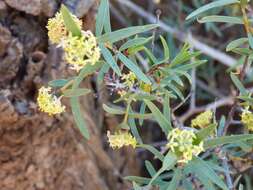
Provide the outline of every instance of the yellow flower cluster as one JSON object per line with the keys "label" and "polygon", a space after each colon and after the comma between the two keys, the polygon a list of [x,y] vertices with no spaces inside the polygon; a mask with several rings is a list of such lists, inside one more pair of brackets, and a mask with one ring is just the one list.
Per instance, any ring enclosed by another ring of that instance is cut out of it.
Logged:
{"label": "yellow flower cluster", "polygon": [[[133,72],[130,71],[128,74],[123,74],[121,78],[123,81],[123,83],[121,83],[125,86],[124,87],[131,90],[133,87],[137,87],[142,91],[146,93],[150,93],[152,90],[152,86],[149,84],[147,84],[141,81],[138,81],[137,77],[136,76]],[[126,89],[124,89],[119,91],[118,92],[118,93],[121,97],[125,95],[127,93]]]}
{"label": "yellow flower cluster", "polygon": [[137,143],[136,139],[128,132],[121,131],[117,132],[114,134],[112,136],[108,130],[107,135],[110,146],[114,149],[120,148],[124,146],[132,146],[134,148],[136,147]]}
{"label": "yellow flower cluster", "polygon": [[137,79],[135,74],[132,72],[127,73],[129,74],[125,74],[120,78],[125,81],[123,83],[123,84],[130,88],[132,88],[135,83],[136,79]]}
{"label": "yellow flower cluster", "polygon": [[191,122],[191,126],[194,127],[198,127],[203,128],[208,126],[211,122],[213,115],[212,111],[208,110],[209,111],[206,111],[200,114],[194,119]]}
{"label": "yellow flower cluster", "polygon": [[39,93],[37,98],[37,102],[40,110],[49,114],[50,116],[56,114],[61,113],[65,111],[65,106],[62,106],[61,103],[60,98],[58,98],[54,95],[50,94],[51,90],[51,88],[49,87],[42,87],[39,89]]}
{"label": "yellow flower cluster", "polygon": [[253,113],[247,109],[244,109],[241,116],[241,121],[249,131],[253,131]]}
{"label": "yellow flower cluster", "polygon": [[181,130],[177,128],[175,128],[169,133],[168,138],[169,143],[166,146],[181,159],[178,160],[179,163],[186,163],[191,160],[193,156],[197,156],[199,154],[203,151],[204,151],[203,145],[203,141],[196,145],[194,143],[195,138],[196,140],[196,136],[193,131],[187,130]]}
{"label": "yellow flower cluster", "polygon": [[[55,44],[59,44],[68,36],[68,32],[66,26],[65,28],[63,17],[61,13],[59,12],[57,12],[55,16],[55,17],[49,19],[46,27],[48,30],[48,36],[50,41]],[[81,29],[82,24],[81,20],[78,19],[75,15],[71,15],[77,26]]]}
{"label": "yellow flower cluster", "polygon": [[152,91],[152,86],[149,84],[147,84],[143,82],[141,82],[140,85],[140,87],[144,92],[149,93]]}
{"label": "yellow flower cluster", "polygon": [[82,31],[82,35],[81,37],[73,36],[70,34],[63,42],[63,46],[62,44],[65,54],[65,58],[67,62],[71,65],[74,70],[79,71],[84,65],[89,64],[94,64],[99,60],[100,56],[100,49],[98,48],[95,36],[89,31]]}
{"label": "yellow flower cluster", "polygon": [[[88,31],[82,31],[82,33],[81,37],[77,36],[73,36],[71,32],[68,32],[67,28],[65,26],[62,14],[59,11],[55,16],[54,18],[49,19],[47,26],[48,31],[48,35],[51,42],[59,45],[63,47],[65,55],[64,56],[66,61],[71,65],[74,70],[79,71],[82,67],[88,63],[89,64],[94,64],[99,60],[100,56],[100,50],[98,46],[97,47],[97,42],[95,37],[92,32]],[[75,15],[71,14],[72,17],[76,24],[80,29],[81,31],[82,22]]]}

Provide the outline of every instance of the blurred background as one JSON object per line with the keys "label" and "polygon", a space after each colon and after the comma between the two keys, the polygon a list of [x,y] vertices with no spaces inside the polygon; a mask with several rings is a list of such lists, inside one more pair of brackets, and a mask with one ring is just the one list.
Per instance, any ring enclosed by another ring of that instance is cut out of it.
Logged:
{"label": "blurred background", "polygon": [[[141,150],[134,150],[127,148],[117,151],[112,151],[108,146],[105,132],[118,126],[120,120],[104,113],[101,104],[110,102],[112,98],[104,86],[98,86],[94,76],[88,79],[81,84],[94,90],[94,94],[81,99],[83,115],[88,125],[91,136],[90,141],[85,141],[75,126],[69,107],[63,115],[51,117],[38,111],[36,103],[37,91],[39,87],[54,79],[65,78],[75,73],[68,69],[62,57],[62,51],[49,43],[46,28],[47,20],[55,14],[63,3],[77,16],[84,21],[83,29],[94,30],[96,13],[98,8],[99,0],[0,0],[0,190],[106,190],[131,189],[131,185],[122,178],[127,175],[138,175],[147,176],[144,166],[144,160],[152,158],[148,152]],[[241,57],[226,53],[225,48],[230,41],[240,37],[245,36],[243,28],[227,24],[216,24],[212,23],[200,24],[195,21],[185,21],[186,15],[210,0],[110,0],[111,22],[114,30],[124,27],[152,23],[160,23],[160,28],[153,32],[154,38],[159,39],[159,35],[163,35],[168,42],[172,58],[176,55],[185,42],[189,43],[193,50],[199,50],[204,53],[200,56],[209,62],[190,73],[193,78],[192,86],[186,81],[182,89],[185,99],[182,105],[179,100],[172,100],[172,108],[179,121],[186,125],[197,114],[207,109],[215,109],[217,119],[228,113],[233,102],[234,88],[227,73],[231,69],[243,59]],[[149,121],[139,128],[145,143],[151,143],[158,148],[163,146],[167,141],[155,123]],[[253,154],[249,154],[244,160],[232,159],[233,172],[242,174],[244,182],[251,189],[253,171],[251,167]],[[239,7],[234,6],[228,8],[211,10],[212,14],[235,15],[240,15]],[[253,79],[252,70],[248,69],[245,83],[247,88],[251,88]],[[241,131],[240,122],[235,120],[230,128],[232,133]],[[157,56],[161,56],[163,52],[159,40],[157,40],[154,51]],[[143,63],[145,71],[145,61],[140,53],[139,61]],[[154,160],[154,165],[159,166]],[[67,99],[64,104],[68,105]]]}

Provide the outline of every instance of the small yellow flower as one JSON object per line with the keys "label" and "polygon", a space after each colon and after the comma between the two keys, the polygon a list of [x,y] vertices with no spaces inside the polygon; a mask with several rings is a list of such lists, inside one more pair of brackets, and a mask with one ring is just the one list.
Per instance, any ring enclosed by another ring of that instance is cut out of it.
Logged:
{"label": "small yellow flower", "polygon": [[[46,27],[48,30],[48,35],[49,39],[52,43],[57,44],[61,43],[62,39],[66,38],[68,36],[68,32],[66,27],[65,27],[63,18],[61,13],[59,12],[57,12],[55,16],[55,17],[49,19]],[[81,30],[82,22],[82,21],[78,19],[75,15],[71,14],[73,15],[71,15],[73,19],[77,25]]]}
{"label": "small yellow flower", "polygon": [[129,74],[125,74],[121,77],[122,79],[123,80],[124,80],[123,84],[130,88],[132,88],[135,83],[136,79],[137,79],[135,74],[132,72],[127,73]]}
{"label": "small yellow flower", "polygon": [[132,146],[134,148],[136,147],[137,143],[136,139],[128,132],[121,131],[117,132],[113,135],[110,134],[110,130],[109,132],[108,130],[107,135],[110,146],[114,149],[121,148],[124,146]]}
{"label": "small yellow flower", "polygon": [[73,36],[70,34],[68,36],[63,42],[62,44],[65,54],[65,58],[67,62],[71,65],[74,70],[78,71],[82,68],[87,64],[94,64],[99,60],[100,56],[100,50],[97,44],[95,36],[89,31],[82,31],[82,35],[81,37]]}
{"label": "small yellow flower", "polygon": [[141,88],[144,92],[149,93],[152,91],[152,86],[149,84],[147,84],[143,82],[141,82],[140,85],[140,90]]}
{"label": "small yellow flower", "polygon": [[194,119],[191,122],[191,126],[194,127],[198,127],[203,128],[208,126],[211,122],[213,115],[212,111],[208,110],[209,111],[206,111],[200,114]]}
{"label": "small yellow flower", "polygon": [[253,113],[247,109],[244,109],[241,116],[241,121],[244,125],[249,131],[253,131]]}
{"label": "small yellow flower", "polygon": [[168,144],[166,145],[167,147],[168,148],[180,158],[178,161],[180,163],[186,163],[191,160],[193,156],[197,156],[199,154],[203,151],[204,151],[203,145],[203,141],[201,141],[198,145],[194,144],[194,140],[196,139],[196,136],[193,131],[187,130],[181,130],[177,128],[175,128],[169,133],[168,138]]}
{"label": "small yellow flower", "polygon": [[50,94],[51,90],[51,88],[49,87],[41,87],[39,90],[39,95],[38,93],[37,101],[39,108],[39,110],[47,113],[51,116],[52,115],[64,112],[65,110],[65,106],[62,106],[61,103],[60,98],[58,98],[54,95]]}

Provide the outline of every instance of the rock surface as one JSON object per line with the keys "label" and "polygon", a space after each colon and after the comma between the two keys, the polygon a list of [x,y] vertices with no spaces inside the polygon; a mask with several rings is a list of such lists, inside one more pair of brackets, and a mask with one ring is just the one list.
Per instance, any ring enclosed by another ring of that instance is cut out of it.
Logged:
{"label": "rock surface", "polygon": [[[106,96],[97,103],[93,95],[81,98],[82,114],[86,121],[91,135],[91,140],[85,141],[75,126],[67,100],[63,100],[67,107],[66,113],[55,117],[51,117],[39,112],[36,103],[37,91],[40,86],[46,85],[49,80],[71,76],[74,72],[69,70],[62,58],[62,51],[53,46],[49,47],[45,27],[47,16],[51,16],[54,11],[54,6],[59,5],[59,1],[19,0],[5,0],[6,4],[5,11],[0,19],[2,24],[0,28],[0,137],[0,189],[8,190],[108,190],[129,189],[129,184],[122,182],[122,176],[130,173],[134,175],[138,172],[133,152],[128,149],[117,152],[109,152],[104,149],[105,136],[101,134],[100,129],[107,126],[112,127],[118,125],[115,118],[105,118],[100,108],[107,100]],[[92,29],[96,7],[92,7],[88,12],[83,9],[80,15],[87,14],[84,18],[85,28]],[[87,79],[82,85],[92,89],[91,80]],[[87,6],[95,6],[91,1],[87,0]],[[52,7],[48,9],[42,9],[43,6]],[[129,171],[126,167],[134,169]],[[128,155],[127,159],[124,155]]]}

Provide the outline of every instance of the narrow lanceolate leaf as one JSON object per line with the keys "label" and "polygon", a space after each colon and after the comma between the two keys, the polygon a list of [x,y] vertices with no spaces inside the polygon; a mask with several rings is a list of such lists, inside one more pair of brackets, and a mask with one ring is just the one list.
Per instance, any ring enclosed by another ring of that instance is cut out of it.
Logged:
{"label": "narrow lanceolate leaf", "polygon": [[243,22],[242,18],[237,17],[225,16],[214,15],[210,16],[207,16],[202,18],[197,21],[201,23],[216,22],[226,23],[235,24],[243,24]]}
{"label": "narrow lanceolate leaf", "polygon": [[104,45],[100,44],[99,46],[103,55],[103,56],[106,61],[118,76],[121,76],[121,71],[116,62],[114,58],[111,53]]}
{"label": "narrow lanceolate leaf", "polygon": [[71,14],[65,5],[62,5],[61,9],[61,13],[63,17],[64,23],[66,27],[68,30],[69,31],[71,32],[73,36],[81,36],[81,28],[80,30],[79,26],[77,26],[71,15]]}
{"label": "narrow lanceolate leaf", "polygon": [[239,2],[238,0],[218,0],[216,1],[215,1],[211,3],[205,5],[192,12],[191,14],[187,16],[186,20],[190,19],[202,13],[214,8],[219,7],[220,7],[236,3],[240,3]]}
{"label": "narrow lanceolate leaf", "polygon": [[226,48],[226,51],[232,51],[234,49],[239,47],[247,42],[248,42],[248,38],[240,38],[235,40],[234,40],[229,43]]}
{"label": "narrow lanceolate leaf", "polygon": [[153,177],[155,175],[156,171],[151,162],[147,160],[145,162],[145,166],[150,176]]}
{"label": "narrow lanceolate leaf", "polygon": [[108,33],[107,33],[103,35],[98,37],[98,42],[101,43],[114,43],[121,40],[137,34],[140,33],[148,31],[153,29],[159,26],[156,24],[148,24],[150,25],[139,26],[135,26],[122,29]]}
{"label": "narrow lanceolate leaf", "polygon": [[109,11],[109,4],[108,0],[102,0],[99,2],[101,2],[99,7],[98,9],[98,13],[96,17],[96,36],[100,36],[102,33],[104,28],[105,32],[111,32],[110,16]]}
{"label": "narrow lanceolate leaf", "polygon": [[[89,139],[89,132],[86,126],[86,124],[83,118],[82,112],[80,107],[80,103],[78,99],[78,97],[71,97],[70,100],[71,107],[75,122],[81,133],[86,139]],[[102,66],[102,62],[98,62],[93,65],[87,65],[81,70],[79,74],[75,79],[73,84],[72,89],[73,90],[77,89],[78,87],[85,77],[94,72],[99,68]]]}
{"label": "narrow lanceolate leaf", "polygon": [[[143,101],[141,104],[140,110],[140,114],[145,114],[146,106],[146,105]],[[143,119],[139,119],[139,125],[142,126],[143,124],[144,119],[143,121]]]}
{"label": "narrow lanceolate leaf", "polygon": [[70,81],[66,79],[55,79],[57,80],[53,80],[48,83],[50,85],[48,86],[55,87],[62,87],[68,83]]}
{"label": "narrow lanceolate leaf", "polygon": [[236,135],[220,137],[215,138],[207,140],[204,143],[204,147],[205,149],[210,148],[216,147],[222,145],[226,144],[235,143],[243,141],[245,141],[253,139],[253,134],[246,134],[244,135]]}
{"label": "narrow lanceolate leaf", "polygon": [[162,166],[152,178],[148,185],[151,185],[154,180],[162,173],[165,171],[169,170],[173,168],[177,161],[177,156],[170,152],[168,152],[164,158],[162,165]]}
{"label": "narrow lanceolate leaf", "polygon": [[222,189],[224,190],[228,190],[228,189],[226,185],[222,180],[208,164],[203,160],[197,157],[196,156],[194,161],[192,161],[193,169],[194,167],[196,171],[197,170],[201,173],[203,173],[201,174],[210,180],[210,181],[218,186]]}
{"label": "narrow lanceolate leaf", "polygon": [[163,37],[164,36],[160,36],[160,39],[162,43],[164,51],[164,57],[162,61],[163,62],[165,62],[169,60],[170,58],[170,53],[169,48],[166,41]]}
{"label": "narrow lanceolate leaf", "polygon": [[145,149],[152,153],[155,157],[156,158],[157,158],[161,161],[165,160],[164,159],[164,155],[161,153],[156,149],[152,146],[151,145],[143,144],[139,144],[141,145],[137,145],[137,147]]}
{"label": "narrow lanceolate leaf", "polygon": [[154,116],[155,118],[162,130],[165,134],[167,136],[169,131],[173,128],[172,127],[168,120],[165,117],[156,106],[152,102],[148,100],[144,100],[145,103],[148,107]]}
{"label": "narrow lanceolate leaf", "polygon": [[210,124],[209,126],[200,130],[196,133],[197,138],[201,140],[203,140],[209,136],[215,133],[214,132],[214,131],[217,125],[218,124]]}
{"label": "narrow lanceolate leaf", "polygon": [[168,121],[170,124],[171,127],[171,116],[170,101],[170,95],[168,91],[165,91],[165,95],[163,109],[163,113],[165,117]]}
{"label": "narrow lanceolate leaf", "polygon": [[82,88],[77,88],[75,89],[68,89],[63,91],[63,96],[68,97],[77,97],[85,95],[91,92],[91,91],[90,89]]}
{"label": "narrow lanceolate leaf", "polygon": [[75,121],[82,135],[87,139],[89,139],[89,132],[86,126],[86,124],[83,118],[82,111],[81,113],[80,103],[78,99],[78,97],[74,97],[70,99],[70,102],[72,111],[74,118]]}
{"label": "narrow lanceolate leaf", "polygon": [[[103,103],[103,107],[104,111],[105,111],[110,114],[115,115],[124,115],[126,112],[127,111],[116,107],[109,107],[108,105],[104,104]],[[128,116],[130,117],[128,118],[144,119],[148,119],[152,118],[152,114],[147,113],[149,114],[142,113],[130,112]]]}
{"label": "narrow lanceolate leaf", "polygon": [[[143,144],[142,140],[140,136],[136,125],[135,120],[136,119],[132,118],[129,117],[128,121],[130,128],[131,131],[133,135],[136,139],[139,144]],[[133,113],[133,112],[130,108],[130,112],[128,113]]]}
{"label": "narrow lanceolate leaf", "polygon": [[181,170],[180,169],[176,169],[172,179],[167,189],[165,190],[176,190],[180,181],[180,180],[182,176]]}
{"label": "narrow lanceolate leaf", "polygon": [[136,76],[138,78],[144,82],[148,84],[152,84],[151,83],[148,77],[143,73],[139,67],[124,55],[123,54],[119,52],[118,57],[119,55],[119,58],[127,68],[133,72]]}
{"label": "narrow lanceolate leaf", "polygon": [[119,51],[123,51],[129,48],[134,47],[140,46],[145,44],[149,42],[153,37],[146,38],[142,37],[138,37],[138,38],[131,39],[129,40],[120,47]]}
{"label": "narrow lanceolate leaf", "polygon": [[252,50],[253,48],[253,38],[251,33],[249,31],[248,36],[250,47]]}
{"label": "narrow lanceolate leaf", "polygon": [[247,91],[241,82],[235,74],[231,73],[230,76],[234,84],[239,90],[242,95],[246,95],[247,93]]}
{"label": "narrow lanceolate leaf", "polygon": [[124,112],[123,110],[110,107],[105,104],[103,104],[103,109],[108,113],[115,115],[124,115],[125,114],[125,110]]}

